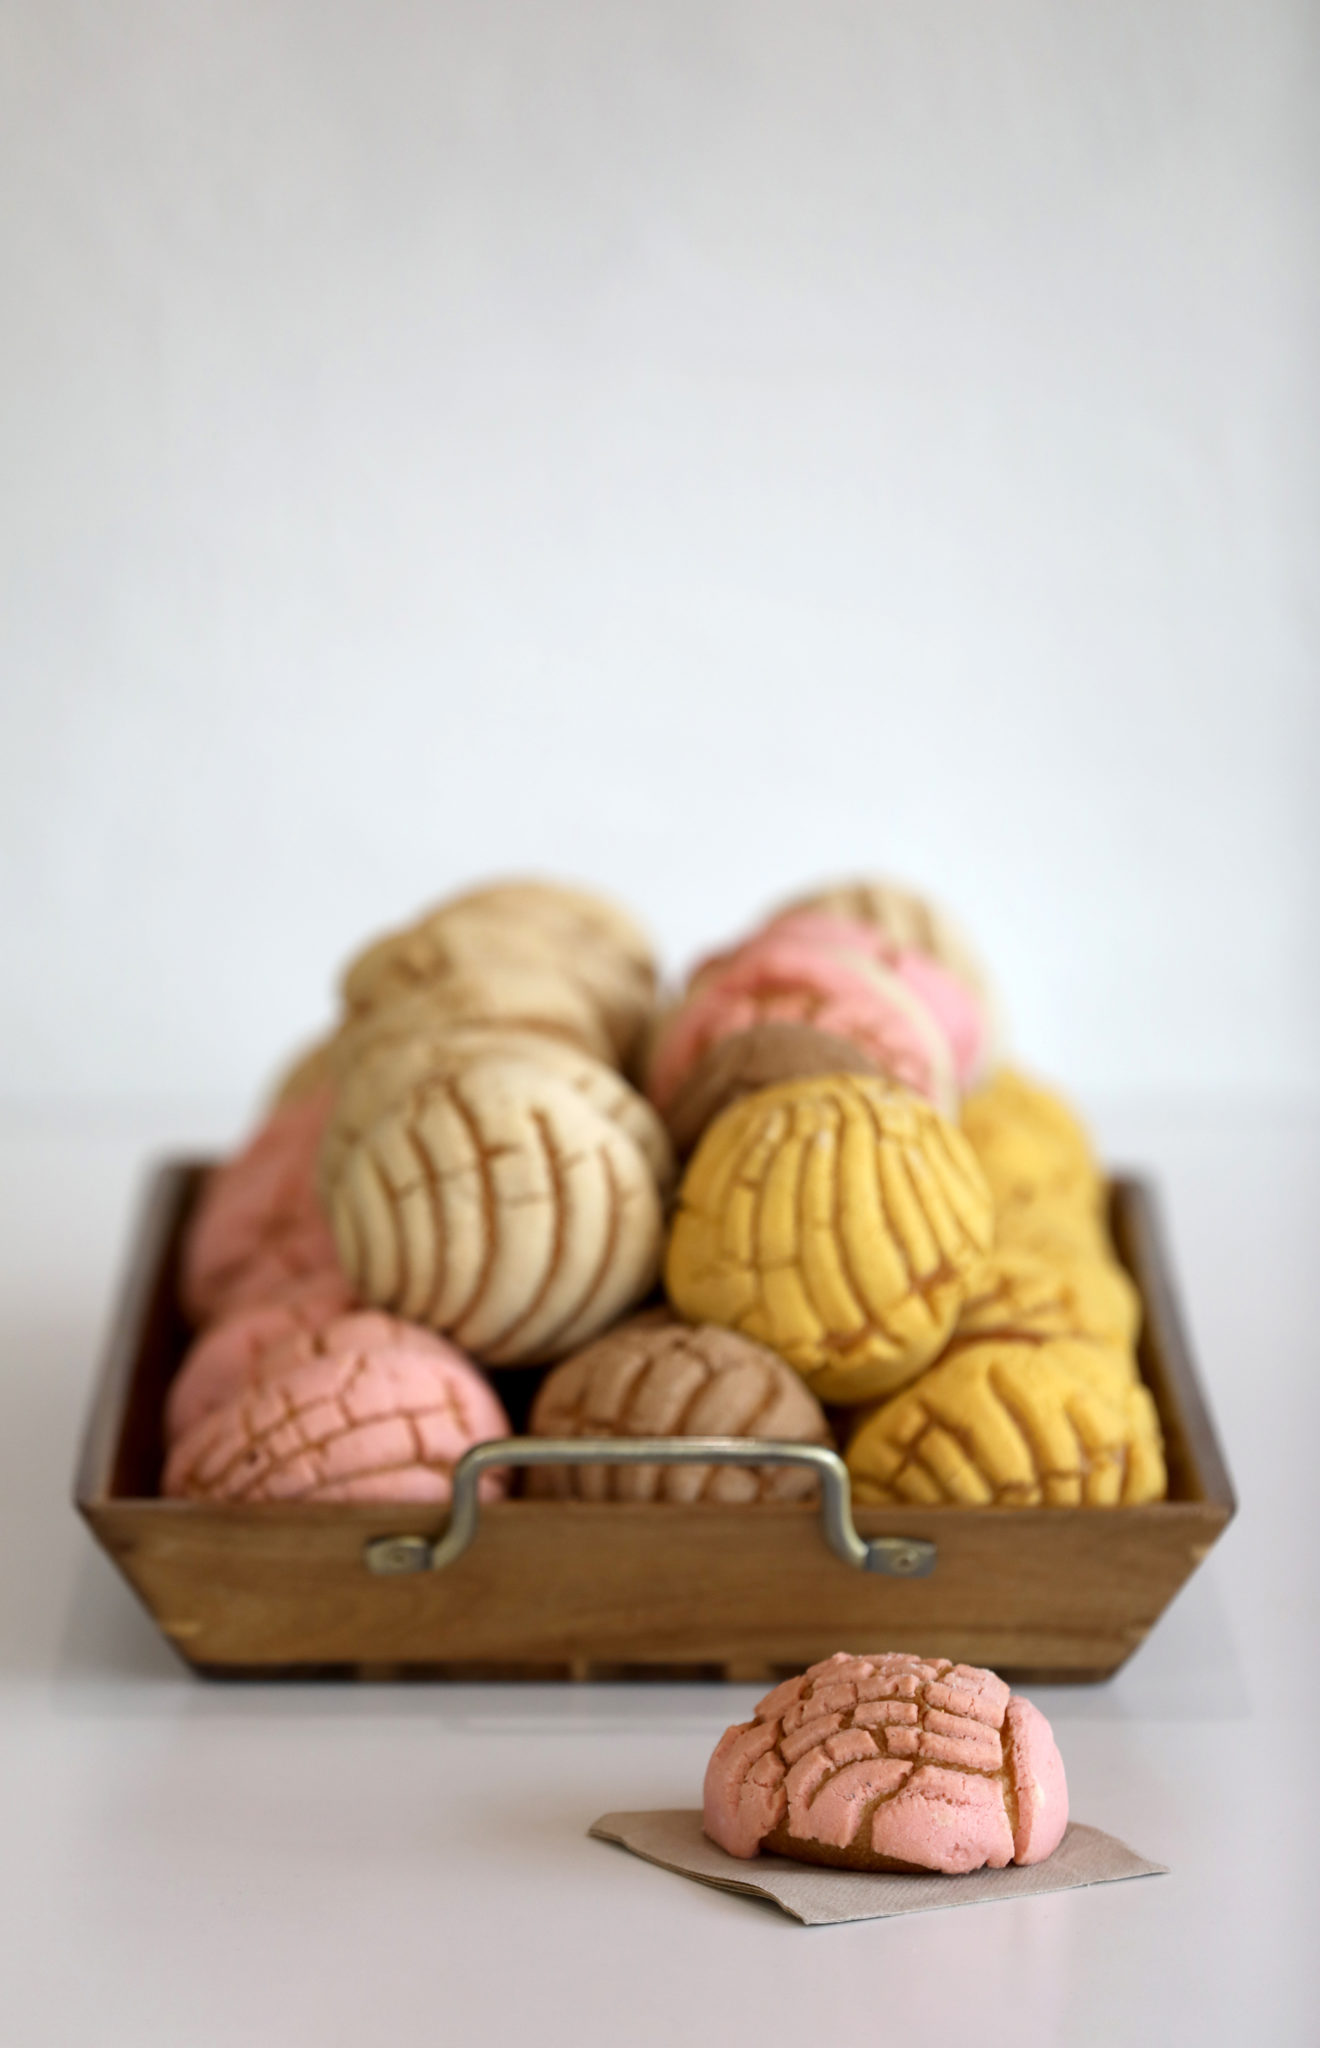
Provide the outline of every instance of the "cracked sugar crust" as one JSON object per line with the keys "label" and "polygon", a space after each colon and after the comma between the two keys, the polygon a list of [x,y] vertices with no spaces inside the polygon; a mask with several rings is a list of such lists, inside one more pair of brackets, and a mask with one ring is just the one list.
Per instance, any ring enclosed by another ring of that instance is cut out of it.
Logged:
{"label": "cracked sugar crust", "polygon": [[[166,1462],[161,1491],[168,1497],[229,1501],[449,1500],[453,1467],[468,1447],[510,1434],[507,1416],[488,1383],[467,1359],[432,1334],[377,1315],[345,1317],[329,1329],[285,1345],[282,1354],[266,1353],[253,1383],[205,1416],[175,1445]],[[499,1498],[506,1488],[503,1474],[486,1474],[481,1481],[482,1498]]]}
{"label": "cracked sugar crust", "polygon": [[597,1007],[578,984],[555,968],[521,958],[490,958],[468,966],[425,975],[391,987],[387,998],[351,1015],[341,1035],[336,1061],[342,1071],[362,1046],[385,1032],[398,1035],[402,1021],[390,1013],[406,1005],[406,1028],[500,1028],[522,1030],[567,1043],[610,1065],[614,1062],[614,1048]]}
{"label": "cracked sugar crust", "polygon": [[771,1021],[717,1039],[691,1066],[666,1109],[666,1124],[676,1152],[684,1156],[691,1152],[708,1126],[723,1110],[747,1095],[788,1080],[843,1073],[880,1075],[874,1060],[853,1042],[810,1025]]}
{"label": "cracked sugar crust", "polygon": [[277,1296],[235,1308],[208,1326],[191,1344],[167,1390],[164,1414],[164,1433],[167,1446],[174,1444],[213,1408],[222,1405],[254,1376],[264,1355],[294,1338],[313,1335],[350,1311],[355,1304],[346,1278],[337,1266],[289,1282]]}
{"label": "cracked sugar crust", "polygon": [[1057,1846],[1067,1822],[1066,1779],[1047,1721],[990,1670],[899,1653],[858,1656],[841,1652],[778,1686],[757,1705],[753,1721],[726,1729],[707,1767],[703,1799],[705,1832],[731,1855],[750,1859],[762,1849],[801,1860],[864,1870],[934,1870],[952,1874],[1042,1860]]}
{"label": "cracked sugar crust", "polygon": [[601,899],[548,884],[514,883],[474,891],[446,901],[402,929],[387,934],[356,957],[344,974],[344,994],[351,1012],[375,1009],[457,974],[500,963],[540,969],[574,985],[594,1011],[609,1040],[612,1055],[621,1061],[630,1055],[652,1014],[658,978],[649,940],[627,913]]}
{"label": "cracked sugar crust", "polygon": [[666,1286],[680,1316],[736,1329],[787,1358],[822,1400],[846,1404],[875,1399],[913,1379],[947,1342],[973,1270],[991,1246],[992,1204],[974,1157],[957,1129],[914,1096],[865,1077],[833,1076],[781,1084],[735,1102],[708,1128],[683,1178],[666,1261]]}
{"label": "cracked sugar crust", "polygon": [[420,1083],[373,1124],[336,1164],[326,1195],[344,1267],[363,1299],[451,1335],[462,1347],[493,1365],[560,1357],[600,1332],[648,1292],[658,1272],[663,1236],[663,1202],[650,1163],[629,1135],[574,1088],[538,1063],[492,1060]]}
{"label": "cracked sugar crust", "polygon": [[990,988],[985,970],[955,921],[941,907],[901,884],[875,877],[831,883],[783,904],[772,914],[773,920],[804,913],[816,913],[871,925],[894,943],[927,954],[959,978],[984,1001]]}
{"label": "cracked sugar crust", "polygon": [[1032,1343],[986,1340],[958,1347],[905,1390],[861,1417],[845,1452],[857,1502],[1023,1507],[1128,1505],[1164,1498],[1167,1480],[1159,1420],[1148,1390],[1133,1378],[1126,1360],[1105,1347],[1062,1338]]}
{"label": "cracked sugar crust", "polygon": [[648,935],[632,915],[612,898],[559,882],[523,877],[483,884],[449,898],[430,913],[431,917],[474,912],[506,919],[520,927],[536,927],[553,931],[564,944],[613,954],[654,979],[656,970],[653,948]]}
{"label": "cracked sugar crust", "polygon": [[336,1245],[316,1192],[315,1164],[331,1101],[323,1090],[275,1108],[239,1152],[211,1171],[186,1234],[181,1259],[181,1290],[185,1308],[195,1322],[204,1323],[241,1306],[275,1297],[295,1280],[338,1266]]}
{"label": "cracked sugar crust", "polygon": [[418,1084],[493,1061],[530,1063],[564,1081],[630,1137],[648,1161],[663,1197],[671,1191],[676,1171],[671,1143],[656,1111],[614,1068],[565,1042],[528,1030],[493,1027],[455,1027],[436,1019],[428,996],[404,999],[350,1027],[339,1056],[336,1092],[321,1148],[320,1178],[323,1188],[333,1182],[342,1158],[381,1116],[405,1099]]}
{"label": "cracked sugar crust", "polygon": [[1140,1299],[1130,1279],[1114,1259],[1075,1252],[1052,1255],[1028,1247],[997,1244],[973,1274],[951,1339],[956,1344],[988,1338],[1036,1342],[1055,1337],[1074,1337],[1108,1345],[1135,1369],[1133,1351],[1140,1325]]}
{"label": "cracked sugar crust", "polygon": [[[733,1436],[833,1444],[822,1408],[792,1369],[768,1349],[733,1332],[708,1325],[694,1327],[653,1312],[619,1326],[547,1375],[531,1411],[530,1432],[545,1437]],[[535,1469],[529,1476],[528,1491],[535,1496],[566,1499],[686,1502],[716,1500],[730,1504],[803,1499],[815,1491],[814,1475],[792,1467],[676,1466],[585,1466]]]}
{"label": "cracked sugar crust", "polygon": [[987,1084],[963,1100],[961,1129],[979,1161],[1000,1212],[1040,1203],[1072,1206],[1098,1217],[1103,1207],[1103,1182],[1087,1133],[1074,1112],[1058,1095],[1008,1067],[1000,1067]]}
{"label": "cracked sugar crust", "polygon": [[958,1091],[954,1054],[948,1033],[929,1002],[930,989],[915,987],[906,954],[888,960],[819,944],[796,934],[768,931],[753,938],[727,957],[708,965],[657,1034],[648,1072],[648,1094],[664,1113],[695,1062],[719,1039],[762,1023],[783,1022],[805,1025],[847,1039],[864,1051],[887,1078],[916,1092],[946,1114],[955,1114]]}
{"label": "cracked sugar crust", "polygon": [[896,974],[922,1001],[942,1030],[952,1055],[959,1088],[971,1087],[980,1077],[990,1048],[990,1020],[984,1003],[965,982],[924,951],[897,943],[871,924],[817,911],[780,914],[730,949],[699,963],[689,980],[688,994],[724,977],[737,962],[791,960],[805,948],[846,973],[866,975],[868,969],[880,968]]}

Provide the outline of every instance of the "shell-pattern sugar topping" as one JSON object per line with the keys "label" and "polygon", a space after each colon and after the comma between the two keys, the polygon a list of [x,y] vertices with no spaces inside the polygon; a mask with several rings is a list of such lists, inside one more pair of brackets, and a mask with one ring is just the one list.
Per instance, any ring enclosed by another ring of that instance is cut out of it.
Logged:
{"label": "shell-pattern sugar topping", "polygon": [[1056,1338],[1037,1344],[987,1340],[960,1347],[906,1389],[861,1419],[846,1452],[857,1502],[1026,1507],[1116,1506],[1162,1498],[1167,1485],[1159,1420],[1148,1390],[1132,1378],[1127,1362],[1097,1345]]}
{"label": "shell-pattern sugar topping", "polygon": [[650,1290],[659,1268],[663,1230],[662,1198],[650,1163],[632,1137],[573,1087],[538,1064],[490,1061],[422,1083],[378,1120],[338,1161],[326,1193],[342,1261],[362,1298],[448,1333],[464,1348],[490,1363],[513,1363],[562,1355],[609,1325]]}
{"label": "shell-pattern sugar topping", "polygon": [[917,1097],[864,1076],[830,1076],[786,1083],[743,1098],[721,1114],[704,1134],[682,1183],[666,1266],[666,1286],[680,1315],[741,1330],[789,1359],[821,1399],[849,1404],[876,1398],[915,1377],[948,1340],[972,1270],[991,1245],[992,1202],[974,1157],[958,1130]]}
{"label": "shell-pattern sugar topping", "polygon": [[[624,1323],[554,1369],[543,1383],[531,1412],[531,1433],[547,1437],[752,1437],[830,1444],[833,1440],[823,1411],[797,1374],[772,1352],[734,1332],[707,1325],[695,1328],[654,1312]],[[814,1475],[800,1468],[650,1464],[548,1468],[533,1472],[531,1490],[544,1496],[604,1500],[720,1501],[731,1503],[804,1498],[814,1490]]]}
{"label": "shell-pattern sugar topping", "polygon": [[[448,1500],[453,1466],[472,1444],[509,1435],[508,1422],[500,1402],[475,1368],[426,1333],[398,1332],[398,1342],[379,1347],[369,1341],[322,1348],[255,1384],[203,1418],[175,1447],[166,1464],[162,1491],[168,1496],[224,1501]],[[480,1482],[485,1498],[504,1492],[504,1475],[487,1473]]]}
{"label": "shell-pattern sugar topping", "polygon": [[705,1831],[732,1855],[749,1858],[763,1849],[808,1861],[864,1869],[936,1869],[950,1874],[1040,1860],[1056,1847],[1067,1821],[1066,1781],[1048,1723],[993,1672],[941,1659],[891,1653],[862,1657],[841,1652],[778,1686],[756,1707],[752,1722],[728,1728],[710,1760],[704,1790]]}

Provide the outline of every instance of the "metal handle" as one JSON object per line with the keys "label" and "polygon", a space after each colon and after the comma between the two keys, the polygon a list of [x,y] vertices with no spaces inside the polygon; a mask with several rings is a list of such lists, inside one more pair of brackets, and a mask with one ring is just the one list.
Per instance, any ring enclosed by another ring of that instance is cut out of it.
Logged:
{"label": "metal handle", "polygon": [[830,1549],[845,1563],[863,1571],[908,1578],[928,1577],[936,1565],[936,1545],[925,1539],[896,1536],[865,1540],[857,1532],[852,1514],[850,1475],[839,1453],[822,1445],[739,1438],[574,1439],[511,1437],[473,1446],[454,1467],[450,1514],[444,1533],[436,1539],[413,1535],[385,1536],[366,1543],[364,1560],[371,1571],[384,1576],[444,1569],[461,1556],[476,1535],[479,1516],[478,1482],[484,1473],[495,1468],[600,1464],[657,1464],[782,1465],[811,1469],[819,1479],[821,1530]]}

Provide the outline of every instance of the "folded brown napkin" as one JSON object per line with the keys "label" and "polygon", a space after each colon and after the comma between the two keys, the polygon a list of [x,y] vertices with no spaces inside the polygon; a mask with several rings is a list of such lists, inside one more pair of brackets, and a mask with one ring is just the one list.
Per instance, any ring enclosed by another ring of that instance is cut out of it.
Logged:
{"label": "folded brown napkin", "polygon": [[1167,1866],[1136,1854],[1115,1838],[1083,1824],[1070,1823],[1058,1848],[1042,1863],[963,1875],[870,1873],[805,1865],[771,1854],[744,1862],[727,1854],[704,1835],[699,1811],[663,1810],[602,1815],[588,1830],[591,1836],[618,1844],[647,1861],[722,1890],[771,1901],[804,1925],[825,1925],[1038,1895],[1133,1877],[1167,1873]]}

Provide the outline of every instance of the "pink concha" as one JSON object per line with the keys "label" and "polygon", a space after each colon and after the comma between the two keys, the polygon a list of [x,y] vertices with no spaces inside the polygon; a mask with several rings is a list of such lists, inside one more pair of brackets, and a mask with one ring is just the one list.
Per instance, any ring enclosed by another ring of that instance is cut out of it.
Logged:
{"label": "pink concha", "polygon": [[1014,1861],[1027,1864],[1045,1860],[1061,1842],[1068,1821],[1068,1798],[1064,1766],[1048,1720],[1030,1701],[1018,1696],[1011,1697],[1005,1716],[1006,1743],[1017,1794],[1017,1820],[1014,1833]]}
{"label": "pink concha", "polygon": [[182,1290],[185,1307],[201,1323],[242,1305],[269,1299],[294,1279],[339,1265],[335,1244],[315,1192],[315,1162],[332,1100],[328,1091],[278,1106],[239,1153],[216,1169],[207,1182],[182,1250]]}
{"label": "pink concha", "polygon": [[805,1024],[850,1040],[872,1056],[883,1073],[927,1099],[944,1114],[956,1113],[957,1077],[952,1047],[943,1024],[897,967],[861,953],[838,952],[798,933],[765,932],[706,968],[660,1032],[649,1071],[648,1093],[663,1112],[691,1067],[716,1041],[759,1024],[778,1021]]}
{"label": "pink concha", "polygon": [[[254,1379],[222,1406],[205,1415],[171,1450],[161,1483],[165,1496],[224,1501],[447,1501],[453,1466],[472,1445],[508,1436],[510,1424],[501,1404],[482,1374],[446,1340],[387,1316],[366,1312],[340,1319],[315,1335],[303,1334],[262,1355]],[[505,1476],[497,1472],[481,1479],[482,1498],[499,1498],[505,1491]]]}
{"label": "pink concha", "polygon": [[764,932],[794,937],[842,955],[853,954],[895,971],[919,995],[943,1028],[953,1053],[959,1086],[967,1090],[981,1075],[989,1052],[990,1026],[986,1008],[976,991],[932,955],[911,947],[901,947],[875,926],[821,912],[789,912],[767,924]]}
{"label": "pink concha", "polygon": [[705,1833],[730,1854],[747,1860],[763,1848],[801,1860],[860,1869],[922,1869],[952,1874],[1042,1861],[1057,1847],[1067,1825],[1068,1801],[1063,1765],[1046,1718],[989,1670],[898,1653],[857,1656],[842,1652],[775,1688],[757,1707],[753,1721],[726,1729],[708,1765],[704,1790]]}
{"label": "pink concha", "polygon": [[167,1392],[164,1414],[164,1435],[169,1446],[188,1433],[202,1417],[224,1403],[253,1377],[264,1355],[300,1336],[311,1336],[353,1308],[353,1296],[346,1278],[337,1266],[287,1282],[269,1299],[237,1307],[207,1327],[189,1348]]}

